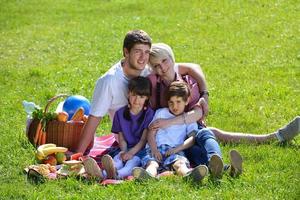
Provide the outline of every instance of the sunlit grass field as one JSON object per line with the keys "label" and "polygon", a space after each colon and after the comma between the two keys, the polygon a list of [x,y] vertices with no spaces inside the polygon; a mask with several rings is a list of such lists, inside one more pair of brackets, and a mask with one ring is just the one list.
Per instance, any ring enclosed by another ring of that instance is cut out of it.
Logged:
{"label": "sunlit grass field", "polygon": [[[22,100],[32,101],[44,108],[48,99],[59,93],[79,94],[91,99],[96,80],[111,66],[122,57],[122,42],[127,31],[134,29],[142,29],[150,34],[154,42],[164,42],[173,47],[177,62],[191,62],[200,64],[206,76],[210,94],[210,113],[207,119],[208,125],[230,131],[249,132],[260,134],[274,131],[295,117],[300,114],[300,84],[299,17],[300,5],[298,1],[204,1],[190,0],[158,1],[92,0],[88,1],[70,0],[54,0],[50,1],[38,0],[0,0],[0,137],[0,199],[183,199],[300,199],[300,136],[290,144],[280,145],[276,142],[263,145],[239,144],[222,144],[223,158],[228,163],[228,153],[233,147],[242,153],[244,160],[244,174],[235,180],[225,175],[220,183],[213,183],[205,179],[201,185],[195,185],[184,181],[178,177],[166,177],[156,181],[148,181],[144,183],[129,182],[119,185],[104,187],[96,183],[89,183],[71,178],[66,180],[51,181],[38,185],[30,184],[23,173],[23,168],[34,163],[34,148],[27,140],[24,133],[25,129],[26,114],[21,104]],[[109,133],[111,124],[106,117],[96,133],[100,135]]]}

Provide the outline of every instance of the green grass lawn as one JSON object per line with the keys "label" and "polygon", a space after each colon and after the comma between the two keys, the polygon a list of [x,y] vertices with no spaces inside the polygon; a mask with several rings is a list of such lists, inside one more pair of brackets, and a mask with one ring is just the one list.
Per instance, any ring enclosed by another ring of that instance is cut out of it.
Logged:
{"label": "green grass lawn", "polygon": [[[181,199],[300,199],[300,153],[299,149],[300,137],[294,142],[284,146],[274,143],[263,145],[235,144],[221,145],[225,162],[228,161],[228,151],[233,148],[239,150],[244,158],[245,173],[238,179],[233,179],[225,175],[220,183],[216,184],[205,179],[202,185],[195,185],[185,182],[180,177],[169,177],[143,183],[130,182],[119,185],[104,187],[94,183],[89,183],[71,178],[66,180],[50,181],[40,185],[35,185],[28,183],[22,171],[24,167],[34,163],[34,148],[27,141],[24,133],[26,116],[21,104],[22,100],[28,100],[44,106],[49,98],[60,93],[79,94],[91,99],[96,80],[113,64],[122,57],[122,42],[127,31],[133,29],[142,29],[149,33],[155,42],[165,42],[172,46],[178,62],[192,62],[200,64],[205,73],[210,92],[210,114],[207,120],[208,124],[226,130],[261,134],[274,131],[300,113],[300,86],[299,17],[300,5],[298,1],[239,1],[205,1],[189,0],[158,1],[92,0],[88,1],[70,0],[54,0],[50,1],[38,0],[0,0],[0,90],[2,94],[0,98],[0,149],[0,199]],[[111,124],[107,118],[98,130],[99,135],[109,133]]]}

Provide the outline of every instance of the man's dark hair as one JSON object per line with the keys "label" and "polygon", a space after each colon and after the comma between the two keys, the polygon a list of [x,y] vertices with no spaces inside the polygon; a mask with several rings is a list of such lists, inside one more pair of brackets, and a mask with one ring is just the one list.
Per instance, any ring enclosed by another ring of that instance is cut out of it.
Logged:
{"label": "man's dark hair", "polygon": [[126,48],[129,52],[135,44],[142,44],[149,45],[150,48],[152,44],[152,41],[150,37],[145,31],[141,30],[132,30],[127,33],[124,39],[123,45],[123,49]]}

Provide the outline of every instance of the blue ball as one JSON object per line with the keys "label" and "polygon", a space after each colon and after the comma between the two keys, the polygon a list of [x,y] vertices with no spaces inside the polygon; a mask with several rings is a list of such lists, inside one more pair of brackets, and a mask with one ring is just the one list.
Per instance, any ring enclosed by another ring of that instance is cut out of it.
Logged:
{"label": "blue ball", "polygon": [[90,107],[90,103],[88,99],[82,96],[78,95],[72,95],[74,96],[69,96],[65,101],[63,105],[63,111],[67,112],[69,115],[68,121],[69,120],[70,120],[76,111],[81,107],[85,108],[84,109],[84,113],[85,115],[89,115]]}

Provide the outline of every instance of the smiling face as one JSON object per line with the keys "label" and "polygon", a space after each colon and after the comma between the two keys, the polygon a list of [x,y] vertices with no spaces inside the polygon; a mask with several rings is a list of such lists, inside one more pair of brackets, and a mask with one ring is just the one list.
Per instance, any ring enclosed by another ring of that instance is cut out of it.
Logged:
{"label": "smiling face", "polygon": [[151,66],[154,72],[158,75],[163,79],[169,81],[173,81],[175,76],[175,73],[174,64],[171,58],[167,56],[168,57],[162,58],[151,58],[150,61]]}
{"label": "smiling face", "polygon": [[149,60],[150,48],[150,46],[146,44],[135,44],[130,50],[129,52],[128,49],[124,48],[124,50],[125,60],[127,61],[129,69],[135,70],[142,71],[145,67]]}
{"label": "smiling face", "polygon": [[145,103],[148,99],[148,97],[144,95],[139,95],[133,92],[129,92],[129,96],[128,98],[130,106],[130,111],[134,114],[138,114],[144,107]]}
{"label": "smiling face", "polygon": [[188,103],[188,101],[186,101],[182,98],[184,97],[175,96],[172,96],[168,101],[168,107],[170,112],[176,116],[180,115],[184,112],[185,108],[185,107]]}

